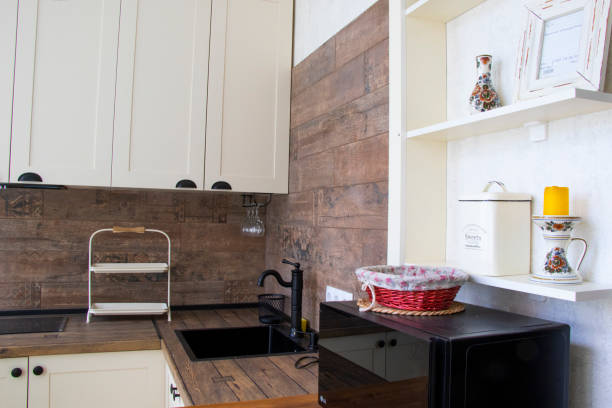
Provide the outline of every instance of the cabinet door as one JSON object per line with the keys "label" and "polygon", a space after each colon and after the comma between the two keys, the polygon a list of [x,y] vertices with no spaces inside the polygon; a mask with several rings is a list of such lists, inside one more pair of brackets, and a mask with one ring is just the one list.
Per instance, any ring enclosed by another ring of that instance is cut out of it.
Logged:
{"label": "cabinet door", "polygon": [[192,180],[201,190],[204,178],[204,163],[211,0],[187,0],[179,1],[157,0],[124,0],[122,4],[118,72],[116,115],[112,185],[118,187],[174,188],[177,182],[183,179]]}
{"label": "cabinet door", "polygon": [[120,0],[19,0],[11,157],[11,181],[16,181],[21,173],[32,172],[39,174],[45,183],[78,185],[109,186],[111,171],[116,59],[119,24]]}
{"label": "cabinet door", "polygon": [[179,391],[175,380],[168,366],[167,365],[165,369],[166,375],[166,381],[165,390],[167,398],[166,399],[166,404],[165,408],[170,408],[181,407],[185,406]]}
{"label": "cabinet door", "polygon": [[385,376],[385,358],[386,354],[385,345],[385,333],[376,333],[370,334],[320,339],[320,344],[329,350],[364,368],[369,371],[383,377]]}
{"label": "cabinet door", "polygon": [[389,381],[398,381],[416,378],[427,377],[429,369],[429,342],[418,339],[399,332],[388,332],[386,338],[387,349],[386,356],[386,368],[384,377]]}
{"label": "cabinet door", "polygon": [[[0,359],[0,405],[4,408],[26,408],[27,404],[28,372],[28,357],[18,358]],[[21,373],[12,371],[16,369],[21,370]]]}
{"label": "cabinet door", "polygon": [[17,21],[17,0],[5,0],[0,3],[0,111],[0,182],[8,182],[9,178],[9,166],[10,144],[13,92],[15,48]]}
{"label": "cabinet door", "polygon": [[206,144],[206,189],[210,189],[213,183],[226,180],[237,191],[288,193],[289,134],[293,6],[293,0],[213,0],[207,137]]}
{"label": "cabinet door", "polygon": [[[30,367],[28,401],[28,408],[109,408],[164,408],[164,363],[161,351],[143,351],[44,356],[30,357]],[[44,370],[41,375],[35,375],[34,370],[38,366]]]}

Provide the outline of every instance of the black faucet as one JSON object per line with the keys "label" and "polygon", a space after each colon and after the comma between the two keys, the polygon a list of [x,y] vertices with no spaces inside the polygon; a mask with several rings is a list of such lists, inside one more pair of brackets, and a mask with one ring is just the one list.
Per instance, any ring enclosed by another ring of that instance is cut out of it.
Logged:
{"label": "black faucet", "polygon": [[274,276],[280,285],[284,287],[292,287],[291,298],[291,328],[290,337],[302,337],[301,327],[302,313],[302,301],[303,279],[303,272],[300,268],[300,264],[283,259],[281,263],[291,265],[295,268],[292,271],[292,278],[291,282],[285,282],[276,270],[265,270],[260,276],[257,283],[258,286],[263,287],[265,278],[270,275]]}

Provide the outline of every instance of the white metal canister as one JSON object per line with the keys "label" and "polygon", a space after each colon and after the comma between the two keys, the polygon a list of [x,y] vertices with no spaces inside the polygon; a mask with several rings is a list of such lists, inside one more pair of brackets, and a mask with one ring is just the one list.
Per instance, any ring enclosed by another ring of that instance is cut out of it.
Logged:
{"label": "white metal canister", "polygon": [[[522,275],[530,273],[531,198],[530,194],[507,192],[503,183],[496,181],[490,181],[480,193],[459,197],[458,225],[459,229],[456,235],[458,242],[458,266],[467,272],[491,276]],[[499,192],[489,192],[489,188],[494,184],[499,185],[503,191]]]}

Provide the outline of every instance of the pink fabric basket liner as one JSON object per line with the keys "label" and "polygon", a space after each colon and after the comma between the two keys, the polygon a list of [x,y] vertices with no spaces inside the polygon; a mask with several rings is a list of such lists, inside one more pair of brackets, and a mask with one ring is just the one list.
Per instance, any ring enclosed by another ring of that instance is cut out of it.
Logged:
{"label": "pink fabric basket liner", "polygon": [[356,276],[362,283],[380,287],[392,290],[409,291],[416,291],[444,289],[460,286],[468,280],[469,275],[462,270],[452,267],[439,267],[415,265],[389,266],[391,265],[381,265],[377,266],[369,266],[358,268],[355,272]]}

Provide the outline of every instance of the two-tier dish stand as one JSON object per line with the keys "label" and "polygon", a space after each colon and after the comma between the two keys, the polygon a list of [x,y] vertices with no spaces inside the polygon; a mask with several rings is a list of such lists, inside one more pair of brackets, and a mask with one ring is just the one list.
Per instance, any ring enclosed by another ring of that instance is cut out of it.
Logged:
{"label": "two-tier dish stand", "polygon": [[[161,315],[167,313],[169,322],[171,320],[170,301],[170,287],[171,243],[170,237],[164,231],[153,229],[147,229],[144,227],[137,227],[129,228],[116,226],[112,228],[101,229],[95,232],[90,236],[89,245],[89,262],[88,273],[89,277],[88,290],[88,302],[87,323],[89,323],[91,315]],[[163,235],[168,242],[167,263],[93,263],[93,254],[92,250],[94,238],[99,234],[104,232],[121,233],[135,233],[139,234],[150,233],[155,233]],[[167,281],[168,285],[167,294],[167,303],[153,303],[119,302],[97,303],[92,303],[92,274],[137,274],[141,273],[152,274],[154,273],[167,274]]]}

